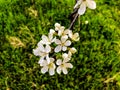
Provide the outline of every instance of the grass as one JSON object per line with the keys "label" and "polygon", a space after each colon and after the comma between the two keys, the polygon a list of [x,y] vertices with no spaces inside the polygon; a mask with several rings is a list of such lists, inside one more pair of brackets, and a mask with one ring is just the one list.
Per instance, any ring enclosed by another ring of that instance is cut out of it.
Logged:
{"label": "grass", "polygon": [[[53,76],[49,76],[48,73],[43,75],[40,71],[40,67],[38,63],[39,58],[33,55],[32,51],[36,46],[37,42],[39,41],[42,34],[47,34],[50,28],[54,28],[54,23],[59,22],[67,28],[70,24],[68,17],[72,12],[74,4],[74,0],[64,0],[64,2],[60,0],[4,0],[0,0],[0,89],[3,90],[119,90],[120,88],[120,42],[120,9],[119,4],[120,6],[120,0],[114,1],[116,0],[108,0],[110,1],[102,0],[96,0],[97,6],[97,10],[91,10],[87,9],[85,15],[81,16],[80,21],[80,26],[78,21],[74,27],[74,32],[79,32],[81,40],[73,45],[78,49],[78,52],[73,56],[72,61],[74,68],[69,70],[69,74],[65,75],[62,74],[60,75],[57,74]],[[88,20],[89,24],[85,25],[85,21]]]}

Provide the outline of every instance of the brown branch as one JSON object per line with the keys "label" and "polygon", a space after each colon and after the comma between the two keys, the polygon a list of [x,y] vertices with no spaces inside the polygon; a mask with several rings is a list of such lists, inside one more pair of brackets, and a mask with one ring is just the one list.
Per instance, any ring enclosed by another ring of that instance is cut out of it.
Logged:
{"label": "brown branch", "polygon": [[76,14],[70,25],[68,29],[70,30],[73,29],[73,26],[75,22],[79,15],[77,12]]}
{"label": "brown branch", "polygon": [[[71,25],[70,23],[69,29],[72,30],[75,22],[77,19],[79,15],[78,12],[78,8],[75,8],[72,14],[70,14],[69,18],[71,21]],[[77,4],[77,2],[79,0],[75,0]]]}

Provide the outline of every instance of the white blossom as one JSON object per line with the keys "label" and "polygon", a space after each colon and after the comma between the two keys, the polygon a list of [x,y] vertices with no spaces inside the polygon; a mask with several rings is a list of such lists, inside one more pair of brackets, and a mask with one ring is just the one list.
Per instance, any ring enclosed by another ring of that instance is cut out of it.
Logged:
{"label": "white blossom", "polygon": [[49,54],[51,51],[51,47],[48,45],[47,45],[44,47],[42,43],[41,44],[39,41],[38,46],[35,50],[34,48],[33,51],[34,55],[39,56],[40,56],[39,64],[40,63],[42,63],[45,58],[47,59],[48,63],[50,62],[49,55]]}
{"label": "white blossom", "polygon": [[68,36],[62,36],[61,39],[62,40],[56,39],[55,42],[58,46],[53,50],[56,52],[58,52],[62,50],[65,51],[67,50],[67,46],[70,46],[71,45],[71,41],[66,39],[68,39]]}
{"label": "white blossom", "polygon": [[57,31],[66,29],[65,28],[65,27],[60,25],[59,23],[55,23],[55,30]]}
{"label": "white blossom", "polygon": [[79,41],[80,37],[79,39],[79,34],[78,33],[74,33],[74,35],[72,31],[69,32],[69,37],[74,41]]}
{"label": "white blossom", "polygon": [[70,58],[67,56],[69,55],[65,53],[61,56],[63,57],[63,61],[60,59],[59,58],[56,62],[56,64],[60,66],[57,67],[57,73],[60,74],[61,72],[61,71],[65,74],[67,74],[68,73],[67,68],[73,68],[73,66],[70,62],[69,64]]}
{"label": "white blossom", "polygon": [[54,35],[55,34],[55,30],[51,29],[50,28],[49,34]]}
{"label": "white blossom", "polygon": [[56,67],[54,63],[54,58],[50,58],[50,63],[49,63],[45,60],[39,65],[42,66],[41,71],[43,74],[47,72],[49,72],[50,75],[54,75],[55,73],[55,69]]}
{"label": "white blossom", "polygon": [[72,55],[73,54],[77,52],[77,50],[73,47],[69,49],[68,56],[71,57]]}
{"label": "white blossom", "polygon": [[59,23],[55,23],[55,30],[58,31],[58,36],[63,36],[67,34],[68,32],[68,30],[65,30],[65,27],[60,25]]}
{"label": "white blossom", "polygon": [[40,42],[43,44],[50,44],[54,42],[56,38],[53,37],[54,31],[51,30],[49,34],[47,35],[49,36],[43,35],[42,36],[42,40]]}
{"label": "white blossom", "polygon": [[77,50],[73,47],[71,49],[70,47],[69,53],[70,51],[73,55]]}
{"label": "white blossom", "polygon": [[59,30],[58,32],[58,36],[67,36],[69,34],[70,30],[66,29],[67,30]]}
{"label": "white blossom", "polygon": [[61,34],[58,35],[63,36],[67,36],[71,31],[68,29],[65,30],[59,33]]}
{"label": "white blossom", "polygon": [[96,7],[96,2],[93,0],[78,0],[75,6],[73,7],[75,8],[79,8],[78,11],[78,12],[79,15],[83,15],[85,13],[86,9],[86,7],[90,8],[91,9],[95,9]]}

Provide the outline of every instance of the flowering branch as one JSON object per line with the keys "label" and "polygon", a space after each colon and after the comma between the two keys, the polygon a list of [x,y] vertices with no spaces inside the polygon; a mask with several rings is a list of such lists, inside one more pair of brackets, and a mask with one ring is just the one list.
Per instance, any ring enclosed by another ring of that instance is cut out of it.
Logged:
{"label": "flowering branch", "polygon": [[54,75],[55,74],[55,70],[58,74],[61,74],[62,71],[64,75],[68,73],[67,69],[69,68],[73,68],[73,66],[70,62],[71,59],[73,54],[77,51],[74,47],[70,47],[72,46],[72,42],[77,41],[79,41],[79,33],[74,33],[70,30],[73,30],[73,26],[78,17],[79,16],[84,14],[86,10],[86,6],[87,7],[91,9],[95,9],[96,7],[96,3],[92,0],[76,0],[76,4],[75,4],[73,13],[70,15],[71,23],[68,29],[65,29],[65,27],[60,25],[59,23],[55,23],[55,28],[50,30],[47,36],[46,35],[42,35],[42,39],[38,42],[37,47],[38,48],[33,49],[33,52],[35,56],[39,56],[40,58],[38,62],[38,65],[39,63],[41,67],[41,71],[44,75],[44,73],[49,72],[50,75]]}

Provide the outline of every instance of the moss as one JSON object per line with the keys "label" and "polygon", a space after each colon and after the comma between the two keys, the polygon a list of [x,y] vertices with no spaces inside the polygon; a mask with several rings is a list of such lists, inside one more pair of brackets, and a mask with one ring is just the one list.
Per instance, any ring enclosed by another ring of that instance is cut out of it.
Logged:
{"label": "moss", "polygon": [[[106,83],[105,81],[113,77],[119,72],[120,66],[120,56],[119,58],[120,50],[120,26],[119,28],[120,22],[120,11],[119,4],[120,6],[120,1],[111,0],[109,1],[101,0],[97,1],[97,10],[91,10],[87,9],[85,15],[80,17],[80,26],[78,21],[74,28],[74,32],[79,32],[81,40],[73,45],[78,49],[77,54],[73,56],[72,61],[74,68],[69,70],[69,74],[65,75],[59,75],[57,74],[53,76],[49,76],[48,74],[42,74],[40,71],[40,67],[37,63],[39,59],[33,55],[32,49],[36,47],[37,42],[39,41],[42,34],[47,34],[50,28],[54,28],[54,22],[58,22],[67,27],[69,26],[70,22],[68,18],[69,14],[72,12],[73,8],[74,2],[69,0],[64,0],[64,2],[60,0],[9,0],[3,1],[5,0],[0,0],[0,86],[1,90],[34,90],[32,89],[38,90],[42,90],[40,89],[47,90],[120,90],[120,84],[119,75],[111,81]],[[86,26],[85,22],[87,19],[89,22]],[[13,41],[15,42],[13,46]],[[17,40],[17,44],[16,42],[15,40]],[[18,44],[21,43],[20,46]]]}

